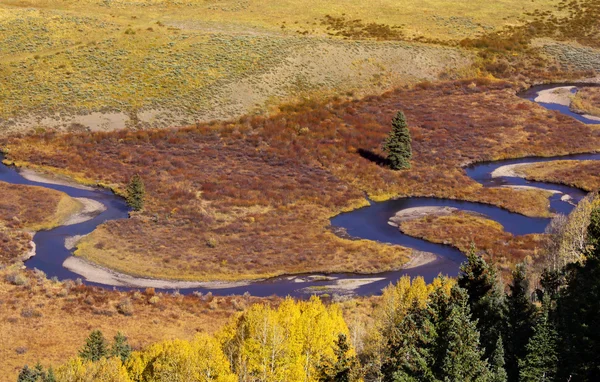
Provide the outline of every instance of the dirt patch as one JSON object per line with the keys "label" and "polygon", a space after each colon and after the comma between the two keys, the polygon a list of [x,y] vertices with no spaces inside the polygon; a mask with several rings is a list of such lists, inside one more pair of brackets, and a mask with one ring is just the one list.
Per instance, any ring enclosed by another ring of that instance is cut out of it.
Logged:
{"label": "dirt patch", "polygon": [[93,188],[82,185],[68,180],[59,178],[51,175],[46,174],[42,174],[36,171],[29,169],[24,168],[19,170],[20,175],[24,178],[34,182],[50,184],[66,186],[83,190],[93,190]]}
{"label": "dirt patch", "polygon": [[103,267],[99,266],[80,258],[71,256],[64,261],[63,266],[71,271],[80,275],[90,282],[94,282],[106,285],[119,286],[125,286],[143,288],[174,289],[201,288],[222,289],[242,286],[250,284],[247,282],[194,282],[140,278],[113,271]]}
{"label": "dirt patch", "polygon": [[422,218],[428,216],[445,216],[450,215],[456,211],[458,211],[458,209],[451,207],[436,207],[432,206],[430,207],[417,207],[405,209],[396,213],[393,217],[389,219],[389,224],[393,226],[397,227],[403,222]]}
{"label": "dirt patch", "polygon": [[574,86],[570,86],[566,87],[561,87],[544,90],[539,92],[538,95],[534,100],[535,102],[542,103],[548,103],[557,104],[565,106],[569,106],[571,104],[571,100],[573,96],[572,90],[576,87]]}
{"label": "dirt patch", "polygon": [[410,260],[406,264],[402,269],[411,269],[419,267],[430,263],[438,259],[438,257],[435,253],[421,251],[413,250],[413,254]]}
{"label": "dirt patch", "polygon": [[82,203],[83,207],[81,211],[69,217],[62,225],[66,225],[65,226],[77,224],[90,220],[97,216],[106,210],[106,206],[99,202],[91,199],[85,198],[73,198],[77,200]]}
{"label": "dirt patch", "polygon": [[522,163],[520,164],[507,165],[499,167],[492,172],[491,175],[492,178],[505,177],[524,177],[524,174],[521,172],[519,172],[519,168],[529,166],[535,163]]}
{"label": "dirt patch", "polygon": [[518,190],[539,190],[544,192],[548,192],[552,194],[562,194],[562,192],[557,190],[548,190],[537,187],[520,185],[504,185],[500,187],[515,189]]}

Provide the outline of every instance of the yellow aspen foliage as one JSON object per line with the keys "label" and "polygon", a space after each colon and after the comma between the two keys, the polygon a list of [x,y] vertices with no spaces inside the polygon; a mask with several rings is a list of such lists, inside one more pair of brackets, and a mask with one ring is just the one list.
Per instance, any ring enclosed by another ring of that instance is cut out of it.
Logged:
{"label": "yellow aspen foliage", "polygon": [[221,331],[220,336],[224,350],[238,376],[240,381],[317,381],[317,365],[324,359],[333,359],[335,342],[340,333],[348,335],[348,329],[342,315],[341,309],[337,305],[325,306],[317,296],[307,301],[298,301],[288,298],[276,309],[260,304],[253,306]]}
{"label": "yellow aspen foliage", "polygon": [[207,382],[211,381],[220,382],[234,382],[238,379],[231,371],[229,362],[221,350],[220,344],[214,337],[204,334],[199,334],[192,341],[176,340],[154,344],[140,352],[134,352],[126,364],[132,381],[141,382],[167,382]]}
{"label": "yellow aspen foliage", "polygon": [[125,368],[122,364],[121,359],[116,356],[111,358],[103,358],[95,362],[83,360],[80,358],[73,358],[56,370],[56,380],[62,382],[129,382],[131,381]]}

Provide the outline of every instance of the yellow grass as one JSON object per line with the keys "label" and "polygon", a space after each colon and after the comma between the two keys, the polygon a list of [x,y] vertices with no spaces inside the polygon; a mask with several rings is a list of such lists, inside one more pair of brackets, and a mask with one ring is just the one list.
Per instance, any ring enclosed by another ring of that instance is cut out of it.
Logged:
{"label": "yellow grass", "polygon": [[[271,0],[251,1],[103,1],[99,0],[61,1],[52,0],[24,1],[12,0],[0,4],[0,78],[4,79],[0,94],[1,132],[37,128],[59,128],[75,130],[88,126],[96,129],[180,125],[202,120],[230,118],[258,110],[264,112],[274,105],[298,97],[328,96],[334,94],[371,95],[396,86],[423,80],[434,80],[448,71],[454,76],[470,74],[470,59],[461,50],[402,42],[350,41],[331,36],[322,21],[326,15],[388,26],[400,26],[407,40],[419,37],[459,40],[515,23],[526,11],[551,9],[552,0],[537,0],[523,3],[515,0],[490,1],[402,1],[382,0],[375,3],[355,0],[345,1]],[[110,113],[108,122],[104,117],[90,112]]]}
{"label": "yellow grass", "polygon": [[2,214],[1,220],[8,222],[16,220],[21,223],[21,227],[26,230],[35,231],[49,229],[59,226],[72,215],[76,213],[82,209],[82,204],[78,201],[61,192],[48,189],[36,186],[30,186],[14,185],[0,182],[0,191],[2,195],[0,202],[0,210]]}
{"label": "yellow grass", "polygon": [[584,87],[579,90],[572,100],[571,109],[579,113],[584,114],[600,117],[600,87]]}
{"label": "yellow grass", "polygon": [[600,187],[600,164],[596,161],[553,161],[520,167],[517,171],[525,175],[526,179],[564,184],[582,189],[588,191],[597,191]]}

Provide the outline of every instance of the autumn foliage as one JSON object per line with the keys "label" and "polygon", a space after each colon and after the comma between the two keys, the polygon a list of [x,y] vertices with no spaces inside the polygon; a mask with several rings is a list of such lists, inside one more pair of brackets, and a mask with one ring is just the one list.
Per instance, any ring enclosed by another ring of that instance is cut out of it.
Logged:
{"label": "autumn foliage", "polygon": [[[480,79],[439,84],[424,84],[354,101],[332,100],[326,103],[306,102],[302,104],[283,106],[280,113],[270,117],[248,116],[234,122],[218,122],[177,129],[62,135],[49,132],[4,140],[12,159],[38,165],[122,190],[133,175],[138,173],[146,180],[146,211],[132,219],[108,222],[82,241],[78,254],[99,263],[137,275],[193,279],[262,277],[285,273],[320,271],[348,271],[373,272],[397,268],[405,261],[409,252],[371,242],[341,240],[328,231],[330,216],[365,204],[364,192],[377,201],[397,196],[431,196],[491,203],[526,215],[548,216],[546,194],[533,190],[515,190],[507,188],[485,188],[467,176],[462,166],[475,162],[535,155],[548,156],[595,150],[600,142],[600,131],[519,98],[511,84]],[[379,164],[375,158],[383,156],[380,148],[396,111],[403,109],[410,124],[413,154],[412,169],[397,173]]]}

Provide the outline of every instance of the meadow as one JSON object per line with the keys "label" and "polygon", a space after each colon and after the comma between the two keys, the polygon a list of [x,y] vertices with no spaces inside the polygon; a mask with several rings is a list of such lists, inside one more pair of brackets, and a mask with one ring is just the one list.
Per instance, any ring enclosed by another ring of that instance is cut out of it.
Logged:
{"label": "meadow", "polygon": [[[516,89],[510,83],[480,79],[434,84],[427,83],[355,101],[308,102],[281,107],[281,112],[270,117],[252,116],[229,122],[217,122],[178,129],[60,134],[50,132],[2,140],[9,149],[9,159],[21,165],[33,165],[72,176],[86,183],[100,183],[120,191],[136,172],[146,181],[147,197],[146,209],[126,220],[108,222],[81,241],[76,254],[100,264],[135,275],[195,280],[246,279],[302,272],[334,272],[345,271],[367,273],[400,268],[410,257],[410,250],[373,242],[344,240],[330,232],[328,219],[341,212],[365,205],[364,192],[375,201],[401,196],[435,196],[488,203],[531,216],[549,216],[547,194],[541,191],[483,187],[466,176],[463,166],[474,162],[526,156],[549,156],[596,150],[600,137],[598,130],[523,100],[515,95]],[[413,139],[413,167],[407,171],[393,171],[379,164],[381,143],[389,130],[391,118],[399,110],[406,112]]]}
{"label": "meadow", "polygon": [[58,226],[73,214],[81,210],[82,206],[80,202],[63,193],[41,187],[16,185],[0,182],[0,193],[2,197],[0,201],[0,265],[12,263],[19,260],[30,251],[31,232],[43,229],[48,229]]}
{"label": "meadow", "polygon": [[564,184],[582,189],[589,192],[600,190],[600,167],[596,161],[552,161],[544,164],[535,164],[521,167],[518,171],[523,174],[525,178],[540,181],[544,181],[554,183]]}

